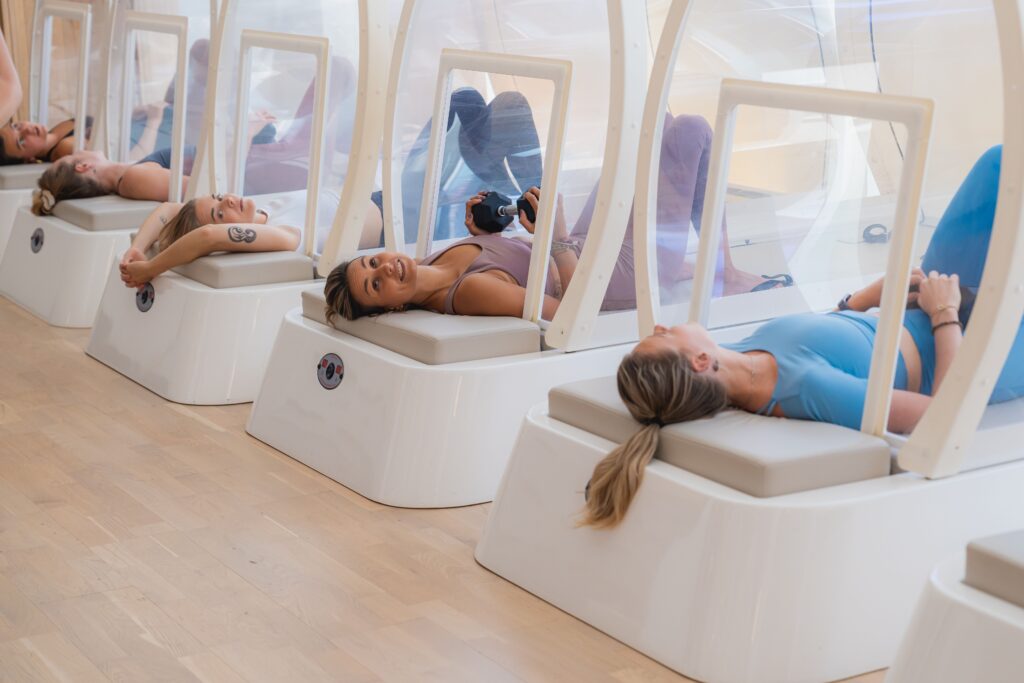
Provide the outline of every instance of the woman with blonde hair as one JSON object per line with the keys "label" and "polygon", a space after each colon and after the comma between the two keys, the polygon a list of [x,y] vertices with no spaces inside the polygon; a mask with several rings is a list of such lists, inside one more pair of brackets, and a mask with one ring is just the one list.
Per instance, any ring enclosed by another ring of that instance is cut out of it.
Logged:
{"label": "woman with blonde hair", "polygon": [[[832,313],[788,315],[769,321],[741,342],[719,345],[701,325],[660,326],[621,361],[617,378],[619,394],[632,416],[644,427],[597,464],[589,485],[583,524],[608,528],[621,522],[642,480],[645,469],[657,449],[659,430],[663,425],[709,417],[728,406],[762,415],[829,422],[855,429],[859,429],[878,318],[869,311],[881,305],[882,279],[842,299]],[[909,433],[919,421],[948,372],[970,317],[974,294],[981,281],[994,219],[1002,150],[997,146],[984,154],[969,173],[938,224],[920,268],[914,270],[900,344],[900,352],[887,428],[894,433]],[[1019,332],[990,398],[990,404],[1024,397],[1024,336]]]}

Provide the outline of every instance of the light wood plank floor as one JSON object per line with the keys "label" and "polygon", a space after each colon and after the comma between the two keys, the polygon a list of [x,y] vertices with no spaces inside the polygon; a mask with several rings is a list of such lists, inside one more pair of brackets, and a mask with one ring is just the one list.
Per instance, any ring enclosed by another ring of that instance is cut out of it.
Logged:
{"label": "light wood plank floor", "polygon": [[[472,555],[488,506],[432,511],[401,510],[374,504],[246,435],[243,428],[250,406],[186,407],[166,402],[83,354],[89,331],[53,329],[0,298],[0,681],[269,681],[587,681],[684,681],[680,676],[477,566]],[[881,683],[878,673],[855,679],[861,683]]]}

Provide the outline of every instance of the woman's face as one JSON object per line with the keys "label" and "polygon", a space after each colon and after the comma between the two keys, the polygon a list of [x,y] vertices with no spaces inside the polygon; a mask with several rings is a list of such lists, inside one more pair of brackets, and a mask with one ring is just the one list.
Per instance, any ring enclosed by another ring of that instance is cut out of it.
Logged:
{"label": "woman's face", "polygon": [[636,350],[642,353],[650,353],[666,350],[675,350],[687,358],[696,358],[703,354],[714,355],[717,345],[706,330],[701,325],[694,323],[689,324],[670,327],[656,324],[654,333],[644,339],[637,345]]}
{"label": "woman's face", "polygon": [[196,212],[201,224],[250,223],[257,223],[256,216],[257,212],[254,200],[233,194],[216,194],[197,198],[195,205]]}
{"label": "woman's face", "polygon": [[365,256],[352,262],[347,271],[348,283],[354,299],[362,306],[389,309],[399,308],[411,302],[416,290],[417,265],[413,259],[403,254],[391,252],[384,252]]}
{"label": "woman's face", "polygon": [[24,121],[19,121],[10,123],[0,128],[0,135],[5,153],[10,157],[21,159],[25,161],[30,161],[44,156],[47,150],[47,128],[41,124]]}
{"label": "woman's face", "polygon": [[109,163],[104,154],[98,151],[86,150],[81,150],[57,160],[56,164],[72,165],[77,173],[84,174],[91,174],[95,175],[96,169]]}

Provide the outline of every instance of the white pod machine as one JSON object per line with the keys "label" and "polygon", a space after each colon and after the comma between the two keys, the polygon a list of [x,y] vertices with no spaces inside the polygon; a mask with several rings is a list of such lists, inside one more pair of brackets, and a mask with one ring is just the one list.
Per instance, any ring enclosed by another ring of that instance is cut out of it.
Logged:
{"label": "white pod machine", "polygon": [[[475,556],[483,566],[690,678],[724,683],[813,682],[842,679],[892,665],[921,586],[936,564],[972,539],[1023,525],[1024,465],[1019,447],[1024,421],[1020,400],[986,406],[1024,311],[1019,284],[1024,276],[1021,201],[1024,167],[1021,18],[1017,1],[902,3],[898,11],[862,2],[825,11],[816,3],[769,12],[756,3],[677,0],[670,8],[649,91],[637,187],[638,279],[641,333],[684,319],[658,291],[653,246],[662,227],[653,214],[658,143],[666,104],[695,112],[710,97],[717,124],[689,320],[705,324],[720,342],[738,339],[763,320],[792,311],[827,311],[842,292],[885,271],[886,280],[861,430],[727,411],[713,418],[662,428],[660,449],[621,524],[605,530],[578,527],[585,489],[597,463],[638,429],[618,397],[613,377],[560,388],[526,416]],[[987,265],[963,344],[926,414],[908,438],[885,430],[910,271],[951,195],[977,158],[1000,139],[1004,144],[1000,192]],[[732,257],[757,274],[787,272],[798,278],[795,287],[713,298],[722,215],[727,217]],[[952,35],[977,47],[970,57],[1002,64],[1002,85],[947,53]],[[862,231],[884,220],[888,243],[869,242]],[[977,107],[1001,89],[1005,107]],[[784,27],[807,29],[805,40],[793,40]],[[831,55],[826,49],[829,35],[842,49]],[[745,230],[773,230],[770,240]],[[743,74],[735,64],[760,66]]]}
{"label": "white pod machine", "polygon": [[[99,96],[89,149],[104,153],[112,162],[131,163],[162,146],[171,149],[171,178],[168,199],[181,197],[186,159],[186,144],[192,137],[186,130],[189,95],[193,96],[192,108],[203,105],[191,83],[202,76],[190,72],[189,50],[198,41],[209,41],[213,7],[207,0],[167,3],[166,12],[142,11],[129,2],[118,5],[110,21],[112,28],[102,45],[105,68],[88,80],[88,87]],[[113,195],[58,202],[50,215],[36,216],[27,208],[18,209],[10,244],[27,246],[5,254],[0,269],[0,292],[52,325],[91,328],[110,268],[130,242],[130,235],[159,203],[126,199]],[[147,111],[159,108],[152,139],[145,134]]]}
{"label": "white pod machine", "polygon": [[[105,66],[108,11],[106,2],[57,2],[40,0],[36,5],[32,39],[30,78],[25,87],[29,111],[29,120],[50,127],[72,118],[76,119],[75,138],[76,144],[80,149],[86,139],[86,117],[98,115],[97,105],[102,101],[102,76]],[[38,177],[50,164],[41,163],[0,165],[0,257],[6,246],[17,210],[31,204],[31,196]]]}
{"label": "white pod machine", "polygon": [[[413,311],[329,326],[325,320],[323,293],[304,294],[304,310],[289,312],[282,325],[247,427],[250,434],[375,501],[402,507],[444,507],[477,503],[492,499],[522,413],[556,382],[610,372],[622,355],[623,346],[591,347],[569,354],[541,342],[549,323],[540,316],[554,213],[550,198],[562,192],[570,226],[582,212],[591,189],[602,183],[581,266],[602,243],[607,223],[627,222],[644,79],[646,39],[642,6],[623,1],[579,0],[554,4],[537,16],[531,3],[508,0],[486,4],[440,0],[408,0],[397,35],[388,93],[383,170],[384,237],[387,250],[424,256],[435,247],[464,235],[465,200],[487,186],[478,178],[439,127],[424,128],[428,121],[449,121],[451,93],[471,87],[486,104],[512,90],[529,103],[539,138],[537,165],[543,164],[543,194],[533,246],[526,308],[522,318],[472,317]],[[347,184],[341,208],[318,271],[325,276],[339,262],[357,256],[366,194],[349,197]],[[359,159],[359,171],[368,181],[377,171],[376,156]],[[563,304],[577,285],[574,277]]]}
{"label": "white pod machine", "polygon": [[1024,669],[1024,555],[1024,531],[1016,530],[972,541],[965,551],[940,563],[929,576],[895,660],[886,677],[886,683],[954,683],[958,681],[974,680],[992,683],[1013,683],[1019,680]]}
{"label": "white pod machine", "polygon": [[341,2],[306,3],[299,9],[274,2],[229,2],[224,5],[219,44],[212,70],[206,144],[194,170],[190,197],[230,192],[245,196],[268,212],[268,222],[300,228],[305,233],[298,252],[233,253],[207,256],[158,276],[139,292],[124,287],[116,267],[110,269],[87,353],[168,400],[190,404],[227,404],[253,401],[281,318],[300,303],[300,292],[315,285],[315,264],[337,208],[338,192],[347,181],[350,152],[360,144],[376,153],[380,138],[380,121],[370,121],[363,110],[371,99],[356,97],[386,71],[389,46],[387,7],[363,0]]}

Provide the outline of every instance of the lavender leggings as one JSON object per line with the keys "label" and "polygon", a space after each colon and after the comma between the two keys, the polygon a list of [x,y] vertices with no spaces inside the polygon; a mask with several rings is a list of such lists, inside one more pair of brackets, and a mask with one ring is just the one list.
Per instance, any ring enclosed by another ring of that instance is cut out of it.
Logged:
{"label": "lavender leggings", "polygon": [[[681,277],[681,267],[686,250],[690,221],[699,229],[703,211],[712,139],[712,129],[703,117],[692,115],[682,115],[675,117],[667,116],[663,137],[657,201],[657,229],[659,278],[663,286],[677,283]],[[618,310],[636,308],[632,211],[625,236],[602,306],[602,310]],[[595,187],[569,237],[581,247],[589,230],[597,198],[597,187]]]}

